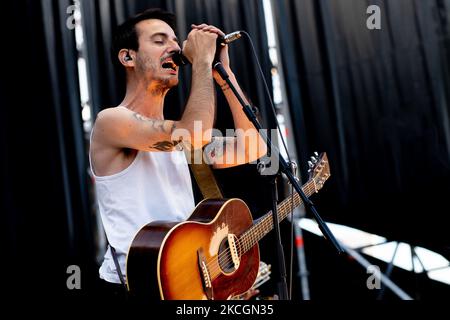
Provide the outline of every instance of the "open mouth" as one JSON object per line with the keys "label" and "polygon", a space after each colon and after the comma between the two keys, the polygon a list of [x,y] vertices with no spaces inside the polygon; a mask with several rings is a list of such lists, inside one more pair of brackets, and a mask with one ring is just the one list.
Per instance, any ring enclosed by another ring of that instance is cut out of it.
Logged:
{"label": "open mouth", "polygon": [[171,60],[167,60],[162,64],[162,68],[167,69],[174,71],[178,70],[177,69],[177,67],[175,63]]}

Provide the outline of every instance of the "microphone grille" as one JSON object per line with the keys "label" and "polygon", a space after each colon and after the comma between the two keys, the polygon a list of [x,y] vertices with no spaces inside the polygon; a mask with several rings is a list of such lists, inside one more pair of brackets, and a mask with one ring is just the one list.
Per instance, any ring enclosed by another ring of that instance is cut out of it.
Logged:
{"label": "microphone grille", "polygon": [[224,41],[227,45],[228,44],[242,37],[240,31],[236,31],[228,34],[224,36]]}

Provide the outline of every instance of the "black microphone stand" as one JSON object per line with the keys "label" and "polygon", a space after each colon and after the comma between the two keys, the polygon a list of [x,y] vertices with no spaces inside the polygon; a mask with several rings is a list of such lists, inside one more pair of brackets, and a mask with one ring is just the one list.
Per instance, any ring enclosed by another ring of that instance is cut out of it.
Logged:
{"label": "black microphone stand", "polygon": [[[216,54],[216,58],[213,67],[219,74],[224,81],[226,81],[241,105],[245,114],[258,131],[261,137],[266,141],[269,153],[274,152],[279,162],[279,167],[282,173],[284,173],[304,203],[306,209],[311,211],[317,223],[319,228],[326,239],[330,240],[332,245],[337,249],[338,253],[343,253],[344,251],[318,213],[313,204],[303,192],[288,164],[281,155],[277,147],[273,145],[271,139],[263,132],[262,127],[256,117],[250,105],[246,104],[229,78],[229,75],[218,60]],[[278,173],[271,178],[272,192],[272,211],[276,241],[276,247],[280,277],[280,281],[278,285],[280,300],[288,300],[288,292],[286,278],[286,272],[284,256],[278,224],[277,203],[278,202],[276,181]]]}

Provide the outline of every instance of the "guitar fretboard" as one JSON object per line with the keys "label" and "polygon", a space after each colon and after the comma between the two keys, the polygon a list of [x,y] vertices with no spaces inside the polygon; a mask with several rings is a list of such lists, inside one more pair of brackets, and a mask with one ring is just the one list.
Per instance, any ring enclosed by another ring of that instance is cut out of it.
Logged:
{"label": "guitar fretboard", "polygon": [[[255,222],[253,226],[241,235],[239,239],[239,252],[241,256],[245,253],[257,243],[268,233],[274,228],[272,213],[272,211],[270,211]],[[293,209],[304,204],[298,193],[295,193],[292,198],[291,196],[282,201],[277,207],[277,215],[280,222],[284,220]],[[307,197],[316,192],[313,181],[312,180],[301,187],[303,191]]]}

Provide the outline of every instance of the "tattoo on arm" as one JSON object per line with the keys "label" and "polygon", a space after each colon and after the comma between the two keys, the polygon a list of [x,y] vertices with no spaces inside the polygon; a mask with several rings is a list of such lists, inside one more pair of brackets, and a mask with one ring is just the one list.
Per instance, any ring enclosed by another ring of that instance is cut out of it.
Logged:
{"label": "tattoo on arm", "polygon": [[176,129],[175,122],[172,126],[170,130],[167,130],[164,128],[165,120],[156,120],[148,118],[140,114],[135,112],[134,114],[133,112],[134,117],[138,120],[147,122],[151,127],[155,129],[166,133],[170,134]]}
{"label": "tattoo on arm", "polygon": [[228,83],[224,83],[224,84],[220,86],[222,90],[222,91],[226,91],[230,89],[230,85],[229,87]]}
{"label": "tattoo on arm", "polygon": [[235,142],[235,138],[227,137],[213,137],[213,140],[206,148],[207,155],[212,159],[220,157],[222,157],[226,149],[228,144],[234,144]]}
{"label": "tattoo on arm", "polygon": [[177,141],[161,141],[156,143],[152,146],[150,146],[150,148],[159,150],[160,151],[172,151],[172,149],[182,142],[182,139],[181,139]]}
{"label": "tattoo on arm", "polygon": [[[150,125],[154,129],[164,133],[171,134],[175,131],[176,127],[175,121],[172,125],[169,130],[168,123],[164,120],[157,120],[148,118],[138,113],[134,112],[133,114],[136,119],[140,121],[144,121]],[[161,151],[172,151],[175,146],[179,145],[183,140],[181,136],[178,140],[170,141],[160,141],[155,143],[151,146],[148,147],[151,149],[155,149]],[[182,148],[182,145],[178,146]],[[166,123],[166,128],[165,126]]]}

